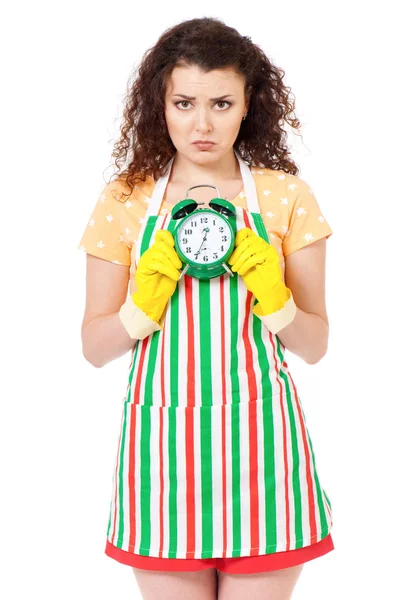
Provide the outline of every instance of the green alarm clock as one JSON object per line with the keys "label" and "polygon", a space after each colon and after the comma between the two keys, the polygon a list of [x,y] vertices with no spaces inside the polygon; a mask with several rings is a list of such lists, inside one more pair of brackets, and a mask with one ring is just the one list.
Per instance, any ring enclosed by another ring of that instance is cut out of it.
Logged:
{"label": "green alarm clock", "polygon": [[[203,184],[188,188],[186,195],[186,199],[176,204],[172,210],[172,219],[179,221],[173,232],[176,252],[184,266],[180,278],[185,274],[195,278],[209,280],[227,272],[230,276],[234,276],[226,262],[234,250],[236,230],[236,211],[234,205],[228,201],[221,198],[218,189],[212,185]],[[212,199],[209,203],[209,208],[198,208],[201,204],[192,199],[188,198],[188,191],[199,187],[210,187],[216,189],[218,197]]]}

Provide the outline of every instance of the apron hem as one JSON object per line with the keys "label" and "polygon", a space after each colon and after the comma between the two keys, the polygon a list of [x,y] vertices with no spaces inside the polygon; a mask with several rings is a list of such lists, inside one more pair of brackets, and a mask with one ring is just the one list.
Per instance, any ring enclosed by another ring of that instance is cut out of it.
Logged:
{"label": "apron hem", "polygon": [[[332,530],[332,526],[321,529],[320,532],[320,539],[316,536],[311,536],[310,540],[316,539],[316,542],[306,544],[298,548],[291,548],[288,550],[277,550],[278,544],[266,546],[265,550],[270,550],[253,555],[254,556],[263,556],[269,554],[274,554],[284,552],[290,552],[304,548],[308,548],[320,542],[330,534]],[[119,546],[111,542],[107,537],[107,541],[113,546],[120,550],[142,556],[157,558],[161,558],[157,555],[151,555],[143,552],[151,549],[138,547],[139,552],[135,553],[131,550],[137,549],[137,546],[128,545],[128,550],[124,550],[121,545]],[[198,556],[194,555],[193,559],[203,559],[222,558],[222,550],[214,550],[214,555],[210,556],[211,552],[203,552]],[[174,552],[175,556],[169,557],[163,555],[163,558],[168,558],[185,559],[187,552]],[[259,548],[242,548],[238,549],[233,549],[231,553],[244,552],[249,552],[255,550],[259,550]],[[249,553],[244,555],[232,556],[225,556],[225,558],[237,558],[250,557]],[[295,545],[302,541],[306,538],[301,538],[295,541]],[[117,540],[117,544],[122,542],[122,540]],[[218,557],[215,553],[219,554]],[[271,550],[273,547],[275,550]]]}

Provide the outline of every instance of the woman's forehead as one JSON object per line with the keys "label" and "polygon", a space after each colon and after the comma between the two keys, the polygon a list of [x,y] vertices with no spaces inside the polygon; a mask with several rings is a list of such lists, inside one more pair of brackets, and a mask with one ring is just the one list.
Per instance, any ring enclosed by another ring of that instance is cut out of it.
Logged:
{"label": "woman's forehead", "polygon": [[[242,91],[244,83],[244,79],[232,68],[216,69],[211,71],[205,72],[198,67],[194,66],[185,67],[177,66],[173,70],[170,76],[167,86],[169,93],[178,94],[188,94],[187,89],[191,88],[197,90],[200,95],[204,89],[204,95],[214,88],[218,93],[233,93]],[[228,90],[224,92],[223,88]]]}

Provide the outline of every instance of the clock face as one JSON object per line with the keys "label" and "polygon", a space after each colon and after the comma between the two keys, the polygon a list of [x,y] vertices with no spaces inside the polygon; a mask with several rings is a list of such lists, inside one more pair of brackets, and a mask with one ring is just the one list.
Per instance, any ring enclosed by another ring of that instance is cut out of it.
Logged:
{"label": "clock face", "polygon": [[233,239],[232,231],[225,219],[213,211],[199,210],[188,216],[180,226],[177,233],[177,239],[180,250],[186,259],[199,265],[208,265],[211,263],[217,262],[225,256],[229,250]]}

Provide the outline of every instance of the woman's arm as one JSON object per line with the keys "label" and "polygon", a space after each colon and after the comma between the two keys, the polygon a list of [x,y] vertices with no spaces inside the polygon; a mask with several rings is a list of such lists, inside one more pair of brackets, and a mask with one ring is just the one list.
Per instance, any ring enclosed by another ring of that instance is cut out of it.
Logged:
{"label": "woman's arm", "polygon": [[87,254],[86,279],[86,306],[81,331],[83,354],[87,361],[98,368],[121,356],[134,347],[136,340],[130,337],[124,327],[119,317],[119,311],[126,299],[128,291],[129,275],[129,267],[116,264],[89,254]]}
{"label": "woman's arm", "polygon": [[288,255],[285,259],[285,283],[292,292],[295,303],[297,307],[297,312],[292,322],[277,333],[280,340],[285,347],[309,364],[316,364],[327,353],[329,329],[328,320],[326,309],[325,289],[326,238],[323,238]]}

